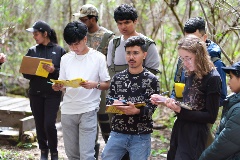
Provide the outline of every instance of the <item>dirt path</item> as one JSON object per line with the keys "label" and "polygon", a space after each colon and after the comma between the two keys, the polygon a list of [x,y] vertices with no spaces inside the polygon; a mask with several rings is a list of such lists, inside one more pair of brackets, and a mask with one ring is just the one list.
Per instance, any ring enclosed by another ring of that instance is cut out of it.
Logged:
{"label": "dirt path", "polygon": [[[0,146],[0,150],[1,150],[5,152],[9,152],[8,151],[15,155],[17,155],[13,157],[18,157],[14,159],[25,160],[35,160],[39,159],[40,155],[40,150],[36,148],[26,149],[11,145],[5,142],[5,144],[4,145],[1,141]],[[152,138],[152,150],[154,150],[154,155],[150,155],[152,156],[148,159],[151,160],[165,160],[166,158],[159,154],[160,151],[165,149],[166,150],[168,146],[169,140],[170,132],[167,128],[163,130],[154,131],[156,132],[164,138]],[[68,159],[66,155],[64,147],[62,131],[61,124],[57,124],[58,132],[58,145],[59,159],[62,160],[66,160]],[[99,136],[100,150],[99,159],[97,160],[101,160],[100,156],[105,145],[104,141],[101,136]],[[13,158],[8,158],[11,159]]]}

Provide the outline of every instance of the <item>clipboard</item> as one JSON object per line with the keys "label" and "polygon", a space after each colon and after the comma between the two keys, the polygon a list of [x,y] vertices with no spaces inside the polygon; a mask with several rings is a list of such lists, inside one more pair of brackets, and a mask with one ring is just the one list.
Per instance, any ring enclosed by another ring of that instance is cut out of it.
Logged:
{"label": "clipboard", "polygon": [[52,59],[48,59],[35,57],[27,56],[23,56],[22,62],[20,67],[19,72],[25,74],[36,75],[36,72],[39,65],[40,61],[49,62],[47,63],[52,63]]}

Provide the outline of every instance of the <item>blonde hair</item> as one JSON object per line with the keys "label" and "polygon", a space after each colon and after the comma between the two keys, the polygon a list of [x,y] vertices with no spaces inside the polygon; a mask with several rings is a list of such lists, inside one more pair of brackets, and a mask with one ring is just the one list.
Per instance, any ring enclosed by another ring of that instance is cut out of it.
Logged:
{"label": "blonde hair", "polygon": [[182,49],[191,53],[195,55],[195,62],[196,69],[192,72],[188,70],[186,70],[187,73],[185,74],[190,75],[191,73],[195,73],[196,74],[196,78],[202,79],[203,76],[208,74],[209,72],[215,68],[214,64],[213,64],[207,51],[205,42],[202,42],[201,39],[194,35],[190,34],[183,38],[178,42],[178,50],[181,49]]}

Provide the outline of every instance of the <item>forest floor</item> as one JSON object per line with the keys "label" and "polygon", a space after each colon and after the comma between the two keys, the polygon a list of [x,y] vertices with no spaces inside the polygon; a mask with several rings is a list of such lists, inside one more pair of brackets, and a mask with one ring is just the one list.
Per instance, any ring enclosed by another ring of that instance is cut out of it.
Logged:
{"label": "forest floor", "polygon": [[[0,156],[0,159],[7,160],[13,159],[24,160],[35,160],[39,159],[40,155],[40,151],[37,147],[33,148],[25,149],[27,148],[20,148],[15,145],[12,145],[6,141],[2,141],[1,143],[0,141],[0,155],[6,154],[9,154],[9,156],[2,157]],[[166,129],[154,130],[154,134],[158,137],[154,138],[152,135],[152,153],[150,157],[149,156],[149,160],[165,160],[164,154],[159,154],[162,153],[166,153],[167,147],[168,149],[170,134],[170,129],[164,128]],[[62,128],[58,128],[58,145],[59,159],[62,160],[66,160],[68,159],[66,155],[63,141]],[[100,150],[99,160],[101,160],[100,156],[105,145],[104,141],[101,136],[99,136]],[[165,138],[163,139],[162,139],[157,135],[162,135],[160,136]]]}
{"label": "forest floor", "polygon": [[[156,112],[158,116],[155,116],[155,119],[159,120],[160,116],[161,122],[154,120],[156,121],[155,125],[159,129],[154,129],[152,136],[151,155],[148,160],[165,160],[167,156],[165,156],[169,146],[169,141],[171,133],[171,127],[168,126],[170,122],[168,120],[171,119],[170,113],[172,113],[169,109],[165,109],[160,112]],[[35,160],[39,159],[40,155],[40,151],[37,147],[33,148],[20,148],[15,145],[11,145],[9,142],[5,141],[0,141],[0,159],[7,160],[11,160],[15,159],[20,160]],[[57,124],[58,132],[58,145],[59,159],[62,160],[66,160],[68,159],[65,152],[64,144],[63,139],[62,128],[60,123]],[[104,141],[101,136],[101,134],[99,134],[100,151],[99,158],[98,160],[101,160],[100,156],[105,145]],[[164,120],[163,121],[164,117],[168,121]]]}

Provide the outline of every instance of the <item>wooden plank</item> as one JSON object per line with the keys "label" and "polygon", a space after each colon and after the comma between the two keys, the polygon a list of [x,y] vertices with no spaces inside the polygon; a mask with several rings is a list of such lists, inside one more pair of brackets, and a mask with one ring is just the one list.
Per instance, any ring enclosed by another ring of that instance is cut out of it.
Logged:
{"label": "wooden plank", "polygon": [[31,114],[32,112],[30,106],[31,105],[28,105],[24,106],[16,108],[10,110],[10,114],[12,114],[18,112],[24,114]]}
{"label": "wooden plank", "polygon": [[10,99],[9,99],[0,103],[0,107],[10,105],[16,103],[20,103],[18,102],[24,101],[27,99],[25,98],[12,98]]}
{"label": "wooden plank", "polygon": [[21,101],[21,102],[8,105],[0,107],[0,110],[4,111],[2,110],[9,111],[13,109],[19,108],[20,109],[17,109],[21,111],[22,109],[20,108],[27,106],[30,108],[29,104],[30,106],[30,102],[27,100],[23,101]]}
{"label": "wooden plank", "polygon": [[21,136],[24,131],[26,131],[31,130],[35,128],[35,124],[34,117],[33,116],[29,116],[27,117],[26,117],[22,119],[18,120],[20,121],[19,124],[20,122],[19,132],[19,136]]}
{"label": "wooden plank", "polygon": [[12,98],[10,97],[4,96],[0,96],[0,102],[6,101],[7,100]]}
{"label": "wooden plank", "polygon": [[8,127],[19,128],[20,122],[19,124],[19,119],[22,119],[28,116],[29,115],[25,115],[21,113],[9,114],[0,112],[0,127]]}

